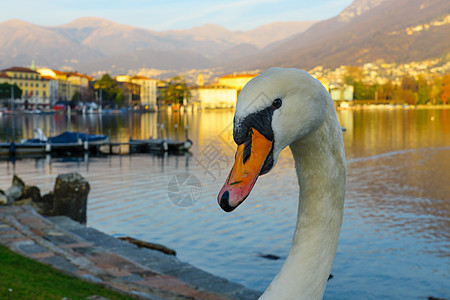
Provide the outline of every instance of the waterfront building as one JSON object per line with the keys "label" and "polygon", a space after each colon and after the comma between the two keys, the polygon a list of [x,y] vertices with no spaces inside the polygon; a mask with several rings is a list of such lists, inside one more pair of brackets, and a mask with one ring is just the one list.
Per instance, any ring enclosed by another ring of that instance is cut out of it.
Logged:
{"label": "waterfront building", "polygon": [[236,89],[237,93],[239,93],[242,89],[250,80],[258,75],[259,74],[229,74],[218,78],[218,82],[216,84],[219,86],[224,86]]}
{"label": "waterfront building", "polygon": [[331,97],[333,101],[353,101],[354,99],[354,88],[352,85],[340,84],[335,84],[331,83],[330,85],[329,83],[329,90]]}
{"label": "waterfront building", "polygon": [[157,110],[157,88],[158,80],[150,78],[143,76],[139,76],[121,75],[114,78],[118,82],[128,82],[139,86],[139,91],[140,89],[139,95],[140,100],[133,102],[133,106],[135,105],[140,106],[141,109],[150,110]]}
{"label": "waterfront building", "polygon": [[29,106],[27,105],[49,106],[51,103],[51,92],[53,91],[55,83],[50,78],[41,76],[40,72],[24,67],[12,67],[0,71],[0,83],[7,83],[12,85],[16,84],[22,91],[21,99],[15,99],[15,104],[24,105]]}
{"label": "waterfront building", "polygon": [[87,75],[76,72],[65,72],[57,70],[46,68],[41,68],[36,71],[42,75],[40,76],[46,76],[47,78],[51,78],[56,81],[56,97],[57,101],[71,101],[74,95],[77,93],[83,94],[85,90],[89,89],[89,82],[93,80],[93,78]]}
{"label": "waterfront building", "polygon": [[215,84],[213,85],[195,87],[190,89],[191,94],[191,98],[189,101],[189,103],[196,107],[203,108],[231,108],[235,107],[237,98],[237,92],[236,88]]}

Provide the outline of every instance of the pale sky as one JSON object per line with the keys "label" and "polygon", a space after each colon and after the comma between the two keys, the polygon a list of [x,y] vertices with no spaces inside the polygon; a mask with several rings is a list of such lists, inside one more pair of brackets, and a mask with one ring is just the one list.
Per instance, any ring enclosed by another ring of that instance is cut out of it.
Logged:
{"label": "pale sky", "polygon": [[204,0],[188,1],[166,0],[19,0],[3,1],[0,11],[0,22],[12,19],[18,19],[38,25],[48,26],[61,25],[81,17],[98,17],[108,19],[115,22],[158,31],[173,29],[191,28],[209,23],[217,24],[231,30],[249,30],[265,24],[277,21],[292,21],[323,20],[337,15],[347,6],[351,4],[352,0],[245,0],[211,1]]}

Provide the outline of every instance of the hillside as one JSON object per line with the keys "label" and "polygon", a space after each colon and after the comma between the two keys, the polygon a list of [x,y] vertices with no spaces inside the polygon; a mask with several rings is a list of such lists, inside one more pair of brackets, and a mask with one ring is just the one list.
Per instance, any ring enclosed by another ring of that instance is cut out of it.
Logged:
{"label": "hillside", "polygon": [[[446,0],[427,0],[423,1],[411,0],[387,0],[383,1],[373,1],[373,6],[364,11],[360,11],[359,15],[346,10],[336,17],[316,24],[306,31],[290,39],[264,51],[244,65],[244,69],[266,68],[272,66],[295,67],[308,69],[320,65],[333,68],[342,65],[358,65],[380,59],[397,62],[407,62],[439,57],[450,51],[450,23],[445,23],[445,19],[450,13],[450,2]],[[423,30],[411,31],[411,28],[420,28],[422,25]],[[241,65],[244,60],[236,62],[234,66]],[[365,1],[355,0],[353,5]]]}
{"label": "hillside", "polygon": [[126,73],[129,69],[150,68],[169,69],[202,68],[214,67],[220,62],[228,61],[228,53],[233,53],[229,59],[239,59],[251,53],[247,50],[242,52],[235,50],[246,44],[246,49],[258,49],[272,42],[284,39],[288,36],[303,31],[315,22],[279,22],[248,31],[232,31],[217,25],[209,24],[191,29],[159,32],[116,23],[108,20],[91,17],[85,17],[60,26],[46,27],[32,24],[18,20],[12,20],[0,23],[0,69],[16,65],[29,65],[33,59],[37,65],[67,70],[74,69],[88,73],[103,70],[109,72],[121,71]]}

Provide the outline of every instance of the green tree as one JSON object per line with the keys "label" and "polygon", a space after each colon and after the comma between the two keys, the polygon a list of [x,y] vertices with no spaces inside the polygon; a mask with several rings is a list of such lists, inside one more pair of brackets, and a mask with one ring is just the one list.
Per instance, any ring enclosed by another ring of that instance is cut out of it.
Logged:
{"label": "green tree", "polygon": [[80,103],[82,99],[81,97],[81,93],[78,91],[76,91],[72,97],[70,105],[72,106],[76,106]]}
{"label": "green tree", "polygon": [[377,90],[379,89],[378,85],[372,85],[370,86],[365,84],[360,81],[355,81],[354,85],[354,91],[355,99],[360,100],[371,100],[375,99],[375,95]]}
{"label": "green tree", "polygon": [[418,87],[417,92],[417,104],[426,104],[430,99],[430,88],[426,80],[421,76],[420,76],[417,83]]}
{"label": "green tree", "polygon": [[162,91],[161,96],[164,102],[171,104],[182,104],[184,99],[188,100],[191,96],[190,92],[187,86],[185,79],[179,76],[171,78],[167,84],[166,88]]}
{"label": "green tree", "polygon": [[16,85],[17,84],[11,85],[7,83],[1,83],[0,86],[0,99],[10,99],[11,97],[11,86],[13,89],[13,95],[14,99],[21,98],[22,94],[22,90]]}
{"label": "green tree", "polygon": [[121,107],[124,102],[124,97],[122,89],[119,88],[113,78],[108,74],[104,74],[101,78],[94,83],[94,88],[98,96],[102,101],[102,105],[116,106]]}

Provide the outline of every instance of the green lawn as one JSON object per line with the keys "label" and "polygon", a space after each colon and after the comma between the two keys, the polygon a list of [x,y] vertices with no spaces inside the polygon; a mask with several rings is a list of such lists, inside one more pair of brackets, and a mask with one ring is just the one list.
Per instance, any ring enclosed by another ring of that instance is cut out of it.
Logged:
{"label": "green lawn", "polygon": [[102,296],[111,299],[132,299],[130,297],[120,294],[97,285],[80,280],[74,277],[68,276],[57,271],[48,266],[34,261],[11,251],[2,245],[0,245],[0,299],[56,299],[61,300],[62,298],[71,299],[85,299],[89,296],[96,295]]}

